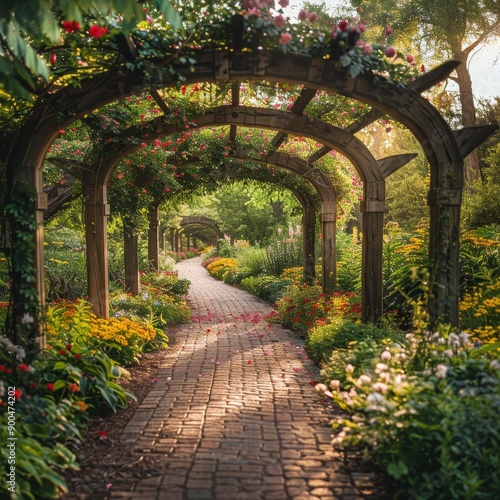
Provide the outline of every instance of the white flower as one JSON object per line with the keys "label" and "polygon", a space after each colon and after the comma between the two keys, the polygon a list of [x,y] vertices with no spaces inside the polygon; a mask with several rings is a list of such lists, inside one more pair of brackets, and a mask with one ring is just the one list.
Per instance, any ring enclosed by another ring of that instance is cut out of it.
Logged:
{"label": "white flower", "polygon": [[351,374],[354,372],[354,367],[350,364],[348,364],[345,368],[345,370],[346,374],[350,375]]}
{"label": "white flower", "polygon": [[24,324],[31,324],[35,322],[34,318],[31,314],[26,312],[22,317],[21,319],[21,323]]}
{"label": "white flower", "polygon": [[329,386],[334,390],[338,391],[340,388],[340,381],[338,380],[331,380]]}
{"label": "white flower", "polygon": [[384,394],[387,392],[388,388],[387,384],[381,382],[377,382],[372,385],[372,389],[383,394]]}
{"label": "white flower", "polygon": [[386,350],[382,352],[381,357],[381,361],[386,362],[390,360],[391,358],[391,353],[387,350]]}
{"label": "white flower", "polygon": [[495,359],[491,361],[489,365],[489,368],[493,370],[500,370],[500,361],[499,359]]}
{"label": "white flower", "polygon": [[356,388],[352,387],[349,392],[350,393],[348,393],[351,398],[353,398],[357,396]]}
{"label": "white flower", "polygon": [[377,363],[377,365],[375,367],[375,373],[379,374],[383,372],[388,370],[388,365],[384,363]]}
{"label": "white flower", "polygon": [[323,392],[323,393],[327,391],[328,389],[326,385],[322,383],[320,383],[315,385],[315,388],[317,392]]}
{"label": "white flower", "polygon": [[389,405],[387,400],[381,394],[377,393],[371,393],[367,396],[366,400],[368,404],[367,409],[386,412]]}
{"label": "white flower", "polygon": [[381,374],[380,372],[379,379],[380,379],[384,382],[388,383],[389,382],[391,377],[389,373],[390,372],[382,372]]}
{"label": "white flower", "polygon": [[446,378],[447,373],[448,369],[448,366],[444,364],[438,364],[435,369],[435,374],[437,378],[441,378],[442,379]]}
{"label": "white flower", "polygon": [[359,388],[360,387],[365,384],[367,384],[371,383],[372,379],[368,375],[364,374],[363,374],[357,379],[356,384]]}
{"label": "white flower", "polygon": [[453,351],[450,349],[446,349],[448,350],[445,350],[443,354],[448,357],[453,357]]}
{"label": "white flower", "polygon": [[324,392],[324,395],[330,398],[333,398],[333,396],[332,392],[331,392],[327,390],[327,391]]}
{"label": "white flower", "polygon": [[462,332],[458,335],[459,339],[460,345],[465,348],[466,348],[470,347],[469,336],[469,334],[465,332]]}

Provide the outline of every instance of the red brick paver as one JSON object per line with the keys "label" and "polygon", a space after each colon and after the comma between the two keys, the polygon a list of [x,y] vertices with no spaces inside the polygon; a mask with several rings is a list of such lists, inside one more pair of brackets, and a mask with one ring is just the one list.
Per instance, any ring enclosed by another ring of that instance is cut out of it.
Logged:
{"label": "red brick paver", "polygon": [[136,477],[131,466],[117,475],[108,493],[113,498],[169,500],[344,499],[375,498],[374,477],[368,473],[349,474],[342,453],[334,451],[330,443],[332,410],[321,401],[311,382],[319,378],[319,370],[308,358],[301,340],[279,325],[270,325],[265,319],[272,309],[260,300],[243,291],[212,279],[195,258],[177,264],[179,276],[191,280],[190,299],[193,309],[193,322],[177,331],[151,390],[138,408],[122,434],[122,442],[132,447],[140,460],[145,457],[153,465],[147,477]]}

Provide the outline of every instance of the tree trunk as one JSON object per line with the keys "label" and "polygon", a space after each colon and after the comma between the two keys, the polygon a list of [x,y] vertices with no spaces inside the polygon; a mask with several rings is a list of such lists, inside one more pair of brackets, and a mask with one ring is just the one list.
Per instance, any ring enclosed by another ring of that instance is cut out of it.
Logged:
{"label": "tree trunk", "polygon": [[[470,74],[466,65],[467,61],[467,55],[462,52],[454,56],[462,62],[456,69],[462,113],[462,124],[464,128],[476,126],[477,124],[474,100],[472,90],[472,83]],[[471,188],[474,183],[482,179],[479,162],[479,157],[477,148],[465,158],[465,173],[464,178],[466,183],[466,187]]]}

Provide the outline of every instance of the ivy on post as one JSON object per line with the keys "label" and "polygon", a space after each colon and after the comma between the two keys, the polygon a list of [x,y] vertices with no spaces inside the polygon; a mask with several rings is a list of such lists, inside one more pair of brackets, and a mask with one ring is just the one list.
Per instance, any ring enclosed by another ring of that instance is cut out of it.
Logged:
{"label": "ivy on post", "polygon": [[9,329],[11,338],[18,344],[24,347],[28,354],[35,354],[41,346],[39,345],[40,311],[39,292],[37,288],[37,274],[35,264],[35,243],[36,221],[33,215],[36,208],[36,192],[28,183],[20,182],[15,187],[9,202],[5,207],[10,220],[12,243],[11,257],[12,261],[11,296],[12,302],[12,317]]}

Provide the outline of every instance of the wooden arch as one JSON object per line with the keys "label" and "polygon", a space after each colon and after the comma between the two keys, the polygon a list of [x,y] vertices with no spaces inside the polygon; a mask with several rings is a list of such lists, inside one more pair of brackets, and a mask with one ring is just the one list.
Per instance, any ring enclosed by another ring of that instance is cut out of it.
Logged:
{"label": "wooden arch", "polygon": [[[311,137],[326,147],[339,151],[352,161],[362,180],[364,193],[362,207],[363,216],[362,287],[362,318],[366,321],[377,321],[383,310],[383,282],[382,261],[383,239],[383,213],[385,205],[385,174],[389,168],[393,171],[415,156],[405,155],[388,158],[377,161],[364,144],[351,133],[322,121],[288,111],[240,106],[220,106],[196,119],[196,127],[205,127],[225,125],[272,129],[283,133]],[[87,197],[88,214],[95,214],[96,219],[87,220],[87,227],[103,228],[99,231],[93,230],[89,236],[95,241],[87,240],[87,249],[102,245],[95,240],[101,232],[105,231],[105,225],[100,221],[106,210],[106,186],[111,173],[119,161],[137,147],[137,137],[148,143],[158,138],[186,130],[186,125],[171,124],[161,117],[152,121],[146,126],[132,127],[125,132],[122,142],[113,142],[112,148],[120,152],[106,156],[88,169],[83,190]],[[311,165],[308,161],[273,151],[259,158],[248,159],[277,165],[299,174],[311,182],[321,198],[323,290],[327,293],[334,290],[336,279],[336,222],[337,212],[335,192],[327,175],[320,169]],[[97,256],[92,262],[100,261]]]}
{"label": "wooden arch", "polygon": [[[347,130],[352,132],[384,114],[404,124],[418,139],[429,161],[431,169],[431,182],[428,200],[430,207],[430,223],[429,252],[431,264],[430,298],[428,306],[431,322],[442,320],[458,326],[459,241],[458,236],[461,196],[463,184],[463,157],[495,129],[473,134],[467,130],[455,135],[438,112],[420,93],[446,77],[460,62],[453,61],[445,64],[406,87],[372,75],[361,75],[353,79],[344,71],[338,71],[329,60],[303,55],[262,50],[256,53],[243,53],[224,51],[208,51],[197,54],[197,65],[178,69],[188,83],[207,81],[215,83],[249,81],[304,85],[306,90],[321,89],[361,101],[374,108],[364,118],[353,123]],[[93,110],[127,95],[141,92],[148,88],[171,86],[176,84],[166,66],[159,62],[152,76],[120,66],[101,76],[83,81],[80,88],[65,87],[54,91],[38,102],[28,120],[13,140],[7,159],[8,188],[13,189],[18,181],[24,181],[35,188],[38,196],[34,213],[37,226],[35,238],[35,262],[38,273],[36,277],[40,301],[44,303],[43,266],[43,211],[46,206],[46,198],[43,194],[41,168],[48,148],[57,136],[60,129]],[[370,214],[382,209],[377,198],[363,200],[362,208]],[[14,315],[19,322],[22,308],[14,305]],[[351,153],[357,147],[355,143],[347,146]],[[369,237],[372,226],[368,226],[365,237]],[[237,104],[237,92],[234,92],[233,104]]]}

